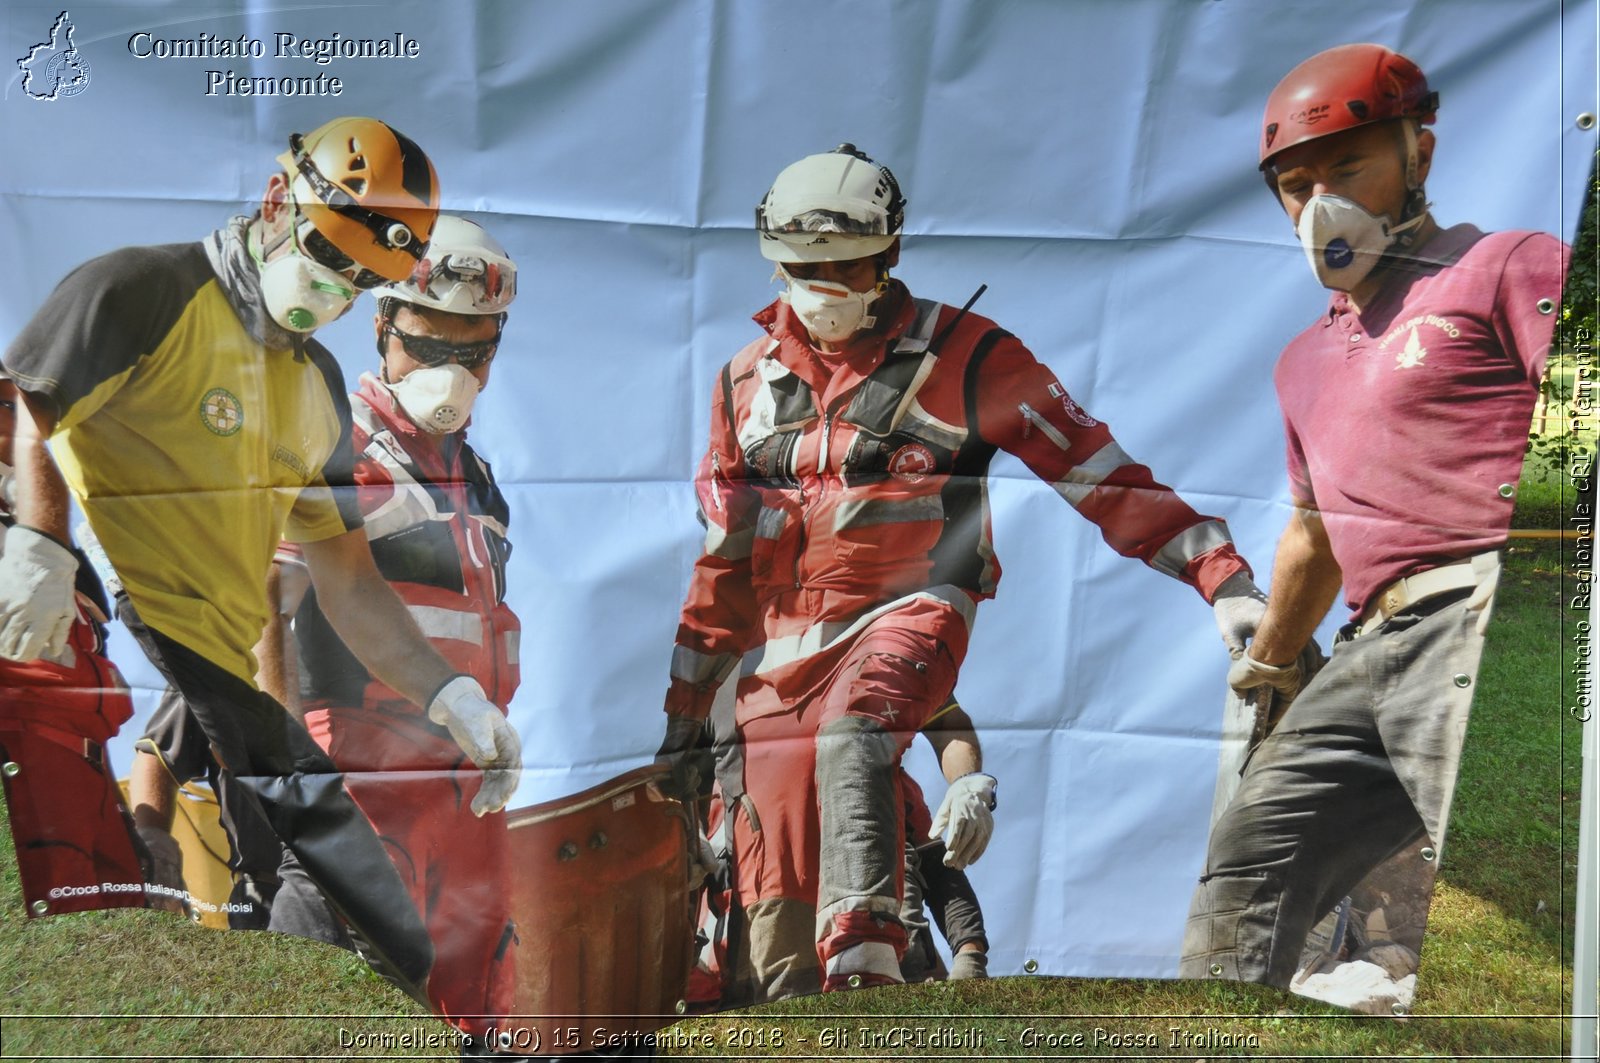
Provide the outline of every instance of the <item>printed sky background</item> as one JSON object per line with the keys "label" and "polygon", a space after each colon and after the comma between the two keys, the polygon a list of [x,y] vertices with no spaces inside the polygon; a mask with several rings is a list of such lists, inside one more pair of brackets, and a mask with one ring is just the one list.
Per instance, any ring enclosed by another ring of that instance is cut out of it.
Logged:
{"label": "printed sky background", "polygon": [[[342,113],[380,116],[419,141],[437,162],[447,209],[472,213],[519,261],[521,294],[471,432],[513,504],[512,604],[524,620],[524,684],[512,706],[528,767],[515,807],[573,792],[644,762],[655,749],[677,610],[700,539],[689,481],[703,444],[714,373],[756,331],[748,316],[777,294],[751,232],[753,209],[780,168],[849,140],[895,170],[910,202],[900,275],[915,293],[960,305],[981,282],[990,288],[974,309],[1019,335],[1127,450],[1203,511],[1225,517],[1264,585],[1287,512],[1281,431],[1269,376],[1277,351],[1326,301],[1255,166],[1259,118],[1267,91],[1299,60],[1332,44],[1375,40],[1413,56],[1442,95],[1431,195],[1440,222],[1572,233],[1595,138],[1573,119],[1595,109],[1595,4],[1533,0],[1317,3],[1223,0],[815,1],[802,5],[709,0],[304,6],[178,2],[73,4],[69,10],[90,83],[72,98],[28,100],[12,61],[47,36],[61,6],[18,0],[0,10],[8,67],[0,135],[0,336],[8,342],[59,278],[81,260],[122,245],[198,239],[257,197],[286,138]],[[989,918],[995,973],[1016,972],[1031,957],[1045,974],[1171,976],[1211,806],[1226,659],[1207,607],[1191,590],[1110,552],[1092,527],[1016,462],[1002,456],[991,484],[997,550],[1007,573],[998,600],[982,607],[958,693],[979,725],[1000,795],[997,836],[972,875]],[[417,38],[418,60],[135,59],[126,44],[140,30],[161,37],[275,35]],[[207,68],[248,75],[340,76],[340,98],[207,98]],[[350,381],[374,365],[369,302],[318,335],[338,355]],[[147,689],[112,753],[121,771],[156,692]],[[136,684],[149,689],[153,673],[120,637],[112,651]],[[943,790],[922,742],[907,756],[934,803]]]}

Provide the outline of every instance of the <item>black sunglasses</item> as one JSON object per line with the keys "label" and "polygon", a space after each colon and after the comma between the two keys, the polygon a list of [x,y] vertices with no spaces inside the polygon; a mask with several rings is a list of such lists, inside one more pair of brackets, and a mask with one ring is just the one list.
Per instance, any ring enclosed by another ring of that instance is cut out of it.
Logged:
{"label": "black sunglasses", "polygon": [[437,367],[452,361],[467,370],[473,370],[489,362],[495,356],[500,338],[499,333],[494,339],[466,344],[456,344],[439,338],[419,336],[402,331],[391,323],[384,323],[383,334],[398,337],[405,352],[412,359],[427,367]]}

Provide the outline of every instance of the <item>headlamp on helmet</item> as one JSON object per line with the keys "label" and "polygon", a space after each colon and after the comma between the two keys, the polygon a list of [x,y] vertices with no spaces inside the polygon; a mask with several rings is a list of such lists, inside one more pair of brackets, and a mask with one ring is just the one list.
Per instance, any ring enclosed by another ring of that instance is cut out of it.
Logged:
{"label": "headlamp on helmet", "polygon": [[354,262],[388,280],[403,280],[421,257],[433,230],[439,202],[438,181],[431,161],[413,141],[381,121],[368,118],[338,118],[305,135],[290,134],[288,151],[278,157],[290,179],[291,193],[320,236]]}

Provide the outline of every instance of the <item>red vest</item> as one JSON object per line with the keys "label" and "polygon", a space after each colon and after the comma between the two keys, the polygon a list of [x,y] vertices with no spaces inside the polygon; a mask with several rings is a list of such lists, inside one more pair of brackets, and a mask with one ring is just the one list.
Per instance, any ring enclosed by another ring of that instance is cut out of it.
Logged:
{"label": "red vest", "polygon": [[[365,380],[361,392],[353,396],[354,443],[360,455],[355,472],[366,529],[378,569],[407,606],[425,637],[455,669],[476,678],[491,701],[504,709],[518,688],[520,622],[504,601],[508,509],[488,466],[460,436],[420,436],[394,407],[387,392]],[[335,705],[406,702],[400,694],[370,676],[341,643],[310,597],[297,618],[296,629],[314,700]]]}

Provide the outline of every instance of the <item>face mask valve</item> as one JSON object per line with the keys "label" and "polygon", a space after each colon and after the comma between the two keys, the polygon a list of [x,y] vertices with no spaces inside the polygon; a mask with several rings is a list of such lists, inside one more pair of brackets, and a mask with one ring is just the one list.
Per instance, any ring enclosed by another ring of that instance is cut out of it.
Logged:
{"label": "face mask valve", "polygon": [[478,381],[469,371],[454,363],[439,366],[418,368],[412,371],[399,381],[385,384],[408,417],[423,430],[435,434],[444,434],[456,431],[465,426],[480,388]]}
{"label": "face mask valve", "polygon": [[1332,290],[1349,291],[1361,283],[1402,236],[1420,225],[1427,216],[1425,211],[1399,225],[1392,225],[1387,216],[1373,215],[1356,203],[1342,196],[1318,195],[1308,200],[1300,216],[1297,233],[1310,265],[1319,282]]}

